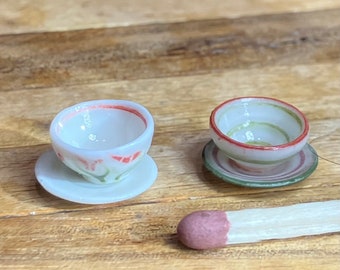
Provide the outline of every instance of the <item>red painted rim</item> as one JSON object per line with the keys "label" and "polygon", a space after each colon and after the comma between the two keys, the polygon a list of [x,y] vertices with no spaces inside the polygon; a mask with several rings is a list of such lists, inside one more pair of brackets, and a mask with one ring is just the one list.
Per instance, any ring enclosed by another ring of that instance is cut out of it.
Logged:
{"label": "red painted rim", "polygon": [[120,110],[128,112],[133,114],[140,118],[143,122],[146,128],[147,126],[147,121],[143,115],[137,110],[133,108],[129,107],[125,105],[121,105],[109,104],[102,103],[100,104],[96,104],[82,107],[82,108],[76,111],[71,111],[60,119],[60,122],[65,122],[79,114],[89,110],[91,111],[99,109],[110,110]]}
{"label": "red painted rim", "polygon": [[[219,137],[227,141],[232,144],[236,145],[236,146],[248,149],[265,150],[276,150],[286,148],[297,144],[307,137],[309,130],[309,124],[307,119],[303,113],[299,109],[292,105],[279,99],[267,97],[257,96],[251,96],[247,97],[239,97],[228,100],[222,103],[215,108],[212,112],[210,118],[210,126]],[[215,116],[219,109],[228,103],[232,103],[238,100],[245,100],[247,99],[253,99],[270,100],[288,107],[289,108],[294,110],[297,115],[303,120],[304,128],[301,134],[295,139],[289,143],[272,146],[262,146],[252,145],[240,142],[231,138],[227,136],[222,132],[220,130],[217,126],[215,120]]]}
{"label": "red painted rim", "polygon": [[[91,100],[76,104],[64,109],[58,113],[52,121],[50,127],[50,135],[53,141],[60,145],[62,145],[71,149],[75,149],[78,151],[88,152],[92,150],[76,147],[71,145],[60,138],[57,123],[60,122],[67,122],[67,121],[85,110],[94,110],[98,109],[111,110],[121,110],[135,115],[145,124],[145,129],[141,135],[136,138],[128,144],[120,146],[115,147],[116,150],[125,148],[134,142],[139,142],[147,136],[147,131],[151,130],[153,134],[154,122],[152,116],[148,110],[141,105],[132,101],[122,100]],[[101,150],[95,150],[98,152],[104,152],[111,151],[111,149],[105,149]],[[80,107],[80,110],[74,111],[74,107]]]}

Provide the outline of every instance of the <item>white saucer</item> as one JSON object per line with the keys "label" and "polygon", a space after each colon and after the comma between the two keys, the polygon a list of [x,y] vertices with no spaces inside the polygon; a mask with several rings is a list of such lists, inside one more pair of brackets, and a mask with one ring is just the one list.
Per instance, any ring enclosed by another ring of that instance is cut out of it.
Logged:
{"label": "white saucer", "polygon": [[235,165],[235,162],[228,158],[223,152],[221,152],[212,140],[204,147],[202,154],[205,167],[215,175],[223,180],[240,186],[264,188],[270,188],[290,185],[301,181],[305,179],[316,169],[318,162],[318,157],[315,150],[308,144],[296,155],[284,163],[280,165],[269,175],[262,174],[250,175],[249,172],[243,171],[240,167]]}
{"label": "white saucer", "polygon": [[97,185],[86,181],[78,174],[68,168],[58,159],[53,151],[48,151],[40,156],[36,163],[35,170],[36,178],[46,191],[58,197],[69,201],[86,204],[100,204],[111,203],[126,200],[134,197],[142,193],[152,186],[157,177],[158,171],[157,166],[153,159],[147,155],[145,157],[129,174],[126,178],[120,182],[106,185]]}

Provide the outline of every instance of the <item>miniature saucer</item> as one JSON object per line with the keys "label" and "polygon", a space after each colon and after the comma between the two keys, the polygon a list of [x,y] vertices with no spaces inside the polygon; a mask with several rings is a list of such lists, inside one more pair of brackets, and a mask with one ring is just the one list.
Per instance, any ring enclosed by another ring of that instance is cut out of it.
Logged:
{"label": "miniature saucer", "polygon": [[210,171],[215,175],[223,180],[237,185],[249,187],[269,188],[278,187],[289,185],[299,182],[305,179],[316,169],[318,162],[318,157],[315,150],[308,144],[296,155],[281,165],[269,175],[261,174],[251,175],[235,164],[235,162],[228,158],[215,144],[212,140],[204,147],[202,154],[205,166]]}
{"label": "miniature saucer", "polygon": [[64,165],[57,157],[53,151],[48,151],[40,156],[36,163],[35,170],[36,178],[46,191],[58,197],[69,201],[86,204],[101,204],[117,202],[132,198],[146,191],[153,184],[157,177],[157,166],[153,159],[150,156],[146,155],[129,174],[125,179],[117,183],[102,185],[96,185],[85,180],[79,175]]}

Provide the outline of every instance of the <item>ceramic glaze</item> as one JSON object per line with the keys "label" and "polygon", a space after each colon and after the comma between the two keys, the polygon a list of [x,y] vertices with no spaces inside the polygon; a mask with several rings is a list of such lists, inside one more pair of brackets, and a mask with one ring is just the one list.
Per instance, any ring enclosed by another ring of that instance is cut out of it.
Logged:
{"label": "ceramic glaze", "polygon": [[35,167],[35,173],[38,181],[43,186],[45,190],[58,197],[73,202],[85,204],[101,204],[112,203],[126,200],[139,195],[151,187],[157,177],[157,166],[153,159],[147,154],[134,168],[127,176],[125,180],[109,185],[96,185],[88,181],[84,181],[83,177],[65,166],[56,156],[53,151],[48,151],[39,157]]}
{"label": "ceramic glaze", "polygon": [[127,107],[115,105],[110,106],[102,104],[97,106],[80,106],[59,120],[57,132],[61,140],[75,147],[90,150],[103,150],[121,146],[129,143],[141,136],[147,127],[146,119],[137,111]]}
{"label": "ceramic glaze", "polygon": [[309,131],[309,124],[303,113],[293,106],[285,102],[276,99],[264,97],[243,97],[226,101],[215,108],[212,113],[210,119],[210,134],[215,144],[230,158],[236,162],[242,167],[251,169],[266,168],[277,165],[286,161],[301,151],[308,141]]}
{"label": "ceramic glaze", "polygon": [[124,178],[136,165],[145,155],[150,148],[154,131],[154,122],[152,117],[148,110],[139,104],[130,101],[120,100],[95,100],[74,105],[61,111],[53,120],[51,124],[50,131],[53,149],[60,160],[67,166],[78,173],[91,182],[98,184],[118,182]]}
{"label": "ceramic glaze", "polygon": [[302,181],[309,177],[315,170],[318,164],[318,157],[316,151],[308,144],[297,154],[288,160],[276,166],[272,166],[268,168],[259,167],[255,168],[242,167],[240,164],[229,158],[219,149],[213,141],[209,141],[203,149],[203,158],[205,167],[218,177],[227,182],[242,186],[258,188],[270,188],[286,186]]}

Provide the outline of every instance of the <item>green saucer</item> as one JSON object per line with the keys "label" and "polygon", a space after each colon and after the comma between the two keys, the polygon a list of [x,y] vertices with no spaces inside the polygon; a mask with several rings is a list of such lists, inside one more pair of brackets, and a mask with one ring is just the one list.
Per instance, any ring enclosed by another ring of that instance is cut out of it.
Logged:
{"label": "green saucer", "polygon": [[316,152],[311,145],[307,144],[299,153],[284,163],[280,165],[269,175],[263,174],[251,175],[238,166],[236,166],[236,163],[225,155],[222,151],[221,152],[212,140],[204,146],[202,156],[204,161],[205,167],[215,175],[225,181],[234,184],[242,186],[260,188],[270,188],[286,186],[299,182],[309,177],[316,168],[318,164],[318,157]]}

